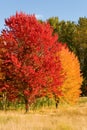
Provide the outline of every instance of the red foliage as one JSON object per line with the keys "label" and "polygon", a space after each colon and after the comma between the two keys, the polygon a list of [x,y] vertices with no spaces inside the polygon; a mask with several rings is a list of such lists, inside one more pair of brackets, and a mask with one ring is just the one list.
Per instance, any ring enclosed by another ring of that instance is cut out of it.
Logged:
{"label": "red foliage", "polygon": [[60,61],[58,55],[56,57],[56,52],[60,51],[61,49],[61,44],[59,47],[57,41],[57,37],[55,34],[53,37],[53,31],[49,24],[45,23],[41,23],[32,15],[27,15],[23,13],[16,13],[16,15],[12,16],[4,21],[7,27],[6,29],[2,31],[3,44],[5,49],[7,50],[5,54],[5,59],[3,65],[3,70],[5,73],[5,84],[11,85],[9,89],[10,91],[12,86],[14,87],[14,91],[18,92],[18,96],[16,97],[19,97],[20,93],[29,101],[31,102],[38,97],[46,95],[57,95],[57,96],[61,94],[60,87],[63,81],[63,77],[61,74],[61,70],[62,70]]}

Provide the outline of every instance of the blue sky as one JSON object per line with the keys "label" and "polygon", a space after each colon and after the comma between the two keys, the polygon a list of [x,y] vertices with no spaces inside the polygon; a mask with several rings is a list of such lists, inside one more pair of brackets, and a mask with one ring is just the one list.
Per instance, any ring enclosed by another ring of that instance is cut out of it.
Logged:
{"label": "blue sky", "polygon": [[0,3],[0,31],[1,31],[3,27],[4,29],[4,19],[10,17],[10,16],[15,14],[17,10],[18,12],[22,11],[29,14],[36,14],[37,17],[43,20],[45,20],[53,16],[58,16],[59,20],[63,20],[67,21],[68,20],[77,22],[80,16],[81,17],[87,17],[87,0],[1,0]]}

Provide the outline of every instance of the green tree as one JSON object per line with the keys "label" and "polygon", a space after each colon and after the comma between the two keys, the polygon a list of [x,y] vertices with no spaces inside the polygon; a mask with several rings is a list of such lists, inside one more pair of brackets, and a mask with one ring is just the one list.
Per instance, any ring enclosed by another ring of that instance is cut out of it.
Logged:
{"label": "green tree", "polygon": [[81,68],[81,70],[83,74],[84,79],[82,87],[82,91],[83,93],[81,94],[86,95],[87,95],[87,18],[85,17],[80,17],[77,24],[75,34],[74,40],[74,44],[76,48],[76,52],[78,56],[80,62]]}
{"label": "green tree", "polygon": [[59,27],[60,29],[59,22],[59,18],[57,17],[52,17],[47,20],[50,25],[52,26],[53,30],[53,32],[58,34],[59,32]]}
{"label": "green tree", "polygon": [[66,21],[61,21],[59,27],[60,25],[59,36],[59,41],[67,44],[70,50],[75,51],[75,48],[73,42],[74,44],[73,37],[74,39],[74,35],[76,28],[76,26],[74,22],[67,21],[65,22]]}
{"label": "green tree", "polygon": [[48,21],[53,28],[55,34],[56,33],[57,33],[59,37],[58,41],[59,39],[59,42],[66,43],[70,49],[70,50],[75,51],[74,41],[73,41],[75,34],[74,36],[76,29],[76,24],[73,22],[67,21],[61,20],[63,21],[59,21],[58,17],[51,17],[53,18],[49,18]]}

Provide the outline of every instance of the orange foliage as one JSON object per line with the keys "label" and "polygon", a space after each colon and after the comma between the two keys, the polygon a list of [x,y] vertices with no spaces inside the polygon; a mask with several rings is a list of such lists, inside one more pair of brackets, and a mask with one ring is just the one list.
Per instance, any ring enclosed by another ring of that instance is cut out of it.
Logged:
{"label": "orange foliage", "polygon": [[80,88],[83,80],[82,76],[80,72],[80,64],[78,59],[73,52],[70,52],[68,48],[64,46],[63,46],[61,51],[60,52],[60,58],[62,65],[63,69],[63,73],[65,73],[65,79],[63,84],[61,88],[62,88],[63,95],[62,99],[68,103],[73,104],[77,102],[81,93],[81,92]]}

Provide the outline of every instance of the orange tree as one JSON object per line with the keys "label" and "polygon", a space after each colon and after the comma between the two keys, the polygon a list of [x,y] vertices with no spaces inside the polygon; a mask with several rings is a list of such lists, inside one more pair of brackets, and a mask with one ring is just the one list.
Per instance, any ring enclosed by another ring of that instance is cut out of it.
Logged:
{"label": "orange tree", "polygon": [[71,52],[65,45],[63,46],[62,47],[62,48],[59,55],[60,55],[60,58],[63,69],[63,73],[65,73],[65,79],[62,86],[62,95],[63,93],[61,100],[66,101],[68,103],[73,104],[77,102],[79,97],[81,93],[81,85],[83,80],[82,75],[80,72],[80,64],[78,59],[73,52]]}

